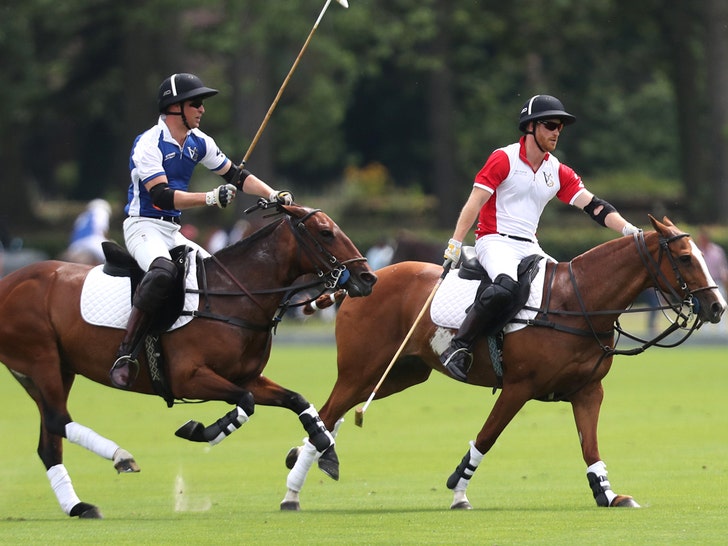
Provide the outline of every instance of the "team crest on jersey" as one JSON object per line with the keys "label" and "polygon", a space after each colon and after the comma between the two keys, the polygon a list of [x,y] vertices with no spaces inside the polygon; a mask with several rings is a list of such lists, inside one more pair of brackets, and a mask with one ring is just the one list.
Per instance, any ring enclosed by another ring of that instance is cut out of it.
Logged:
{"label": "team crest on jersey", "polygon": [[198,155],[199,155],[197,147],[188,147],[188,153],[191,158],[195,161],[199,160],[198,159]]}
{"label": "team crest on jersey", "polygon": [[548,172],[544,172],[544,177],[547,187],[553,187],[555,183],[552,174]]}

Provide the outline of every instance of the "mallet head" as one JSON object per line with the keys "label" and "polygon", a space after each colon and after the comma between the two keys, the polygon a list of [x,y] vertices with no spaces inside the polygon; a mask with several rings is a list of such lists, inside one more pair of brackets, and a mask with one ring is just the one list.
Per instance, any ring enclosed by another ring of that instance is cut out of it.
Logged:
{"label": "mallet head", "polygon": [[345,8],[347,8],[349,7],[348,2],[347,0],[336,0],[337,2]]}

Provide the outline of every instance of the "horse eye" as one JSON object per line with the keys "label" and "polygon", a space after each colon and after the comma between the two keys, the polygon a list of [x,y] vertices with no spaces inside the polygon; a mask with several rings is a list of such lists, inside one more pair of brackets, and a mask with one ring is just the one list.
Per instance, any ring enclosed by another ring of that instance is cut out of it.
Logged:
{"label": "horse eye", "polygon": [[680,262],[684,265],[689,265],[691,261],[692,257],[690,254],[685,254],[687,255],[682,255],[678,258]]}
{"label": "horse eye", "polygon": [[328,229],[325,229],[320,231],[320,233],[322,237],[328,239],[332,239],[333,237],[333,233],[332,231]]}

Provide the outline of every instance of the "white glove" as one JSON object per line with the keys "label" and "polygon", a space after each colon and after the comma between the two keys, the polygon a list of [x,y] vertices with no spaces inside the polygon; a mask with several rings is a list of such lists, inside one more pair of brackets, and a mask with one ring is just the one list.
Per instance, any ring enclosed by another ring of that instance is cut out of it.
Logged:
{"label": "white glove", "polygon": [[206,193],[206,206],[217,206],[220,208],[225,208],[236,197],[237,189],[233,184],[229,184],[222,185]]}
{"label": "white glove", "polygon": [[454,267],[459,261],[461,256],[461,252],[462,242],[456,240],[451,238],[448,243],[448,245],[444,253],[444,259],[452,261]]}
{"label": "white glove", "polygon": [[622,228],[622,232],[623,236],[633,235],[633,234],[637,233],[641,230],[630,223],[628,223]]}
{"label": "white glove", "polygon": [[280,204],[287,205],[293,204],[294,200],[293,194],[287,190],[280,191],[275,191],[269,195],[269,201],[276,202]]}

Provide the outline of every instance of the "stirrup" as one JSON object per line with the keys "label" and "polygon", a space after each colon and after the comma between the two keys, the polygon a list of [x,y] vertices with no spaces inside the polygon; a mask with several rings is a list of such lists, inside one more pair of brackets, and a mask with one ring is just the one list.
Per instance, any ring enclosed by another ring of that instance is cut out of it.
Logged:
{"label": "stirrup", "polygon": [[467,382],[467,375],[473,363],[473,355],[468,347],[462,347],[453,351],[448,355],[446,356],[447,352],[442,355],[445,359],[443,363],[444,366],[452,377],[462,382]]}
{"label": "stirrup", "polygon": [[122,355],[116,359],[109,372],[109,375],[112,385],[121,389],[129,389],[137,377],[139,370],[139,361],[130,355]]}

